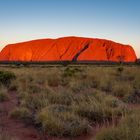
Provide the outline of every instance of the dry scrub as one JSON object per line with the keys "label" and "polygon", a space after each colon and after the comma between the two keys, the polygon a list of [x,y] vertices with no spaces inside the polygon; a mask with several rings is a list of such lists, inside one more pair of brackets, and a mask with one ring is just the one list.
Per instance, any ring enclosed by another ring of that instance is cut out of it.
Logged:
{"label": "dry scrub", "polygon": [[[140,129],[138,125],[140,121],[138,120],[139,115],[134,112],[129,108],[130,104],[139,106],[140,100],[140,75],[139,77],[140,69],[137,67],[100,67],[76,67],[44,68],[39,67],[31,68],[20,67],[18,68],[9,68],[1,70],[0,74],[2,75],[0,79],[3,88],[7,88],[8,91],[12,91],[17,93],[18,97],[18,103],[17,108],[11,111],[10,116],[15,119],[19,119],[24,122],[28,124],[30,122],[38,129],[45,133],[55,136],[69,136],[71,137],[86,134],[92,130],[90,129],[99,126],[107,126],[113,125],[113,128],[109,128],[101,131],[97,135],[96,140],[115,140],[119,140],[124,139],[128,140],[132,135],[135,135],[134,139],[132,138],[129,140],[139,140],[139,135]],[[0,101],[4,101],[8,99],[7,93],[2,91],[1,87],[0,97]],[[11,74],[8,74],[9,78],[7,80],[7,70]],[[116,126],[116,122],[117,125],[120,119],[122,123]],[[134,123],[130,124],[130,120],[134,121]]]}

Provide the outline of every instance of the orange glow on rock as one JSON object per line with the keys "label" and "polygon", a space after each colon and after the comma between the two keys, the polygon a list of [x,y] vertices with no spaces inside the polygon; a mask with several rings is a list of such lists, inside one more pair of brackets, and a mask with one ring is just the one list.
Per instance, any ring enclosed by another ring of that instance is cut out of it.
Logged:
{"label": "orange glow on rock", "polygon": [[128,45],[119,44],[112,41],[101,39],[84,38],[78,37],[63,37],[65,38],[51,39],[47,39],[35,40],[27,42],[20,43],[8,45],[1,51],[0,56],[0,61],[68,61],[66,60],[73,61],[90,61],[94,60],[101,61],[112,61],[119,62],[117,61],[131,62],[135,62],[137,58],[135,53],[132,47]]}

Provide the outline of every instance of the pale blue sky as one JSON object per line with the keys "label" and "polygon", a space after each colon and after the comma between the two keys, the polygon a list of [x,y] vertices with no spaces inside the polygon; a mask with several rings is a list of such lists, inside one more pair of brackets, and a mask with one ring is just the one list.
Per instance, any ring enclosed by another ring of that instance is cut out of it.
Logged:
{"label": "pale blue sky", "polygon": [[53,38],[65,36],[79,36],[97,38],[103,38],[116,41],[121,43],[133,45],[134,48],[138,56],[140,57],[140,0],[0,0],[0,48],[3,48],[6,44],[24,41],[35,39],[44,38]]}

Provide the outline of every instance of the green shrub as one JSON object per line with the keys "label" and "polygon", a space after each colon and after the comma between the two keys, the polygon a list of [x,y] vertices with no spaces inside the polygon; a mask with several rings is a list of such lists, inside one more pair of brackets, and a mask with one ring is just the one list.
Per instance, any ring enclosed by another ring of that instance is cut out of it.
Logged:
{"label": "green shrub", "polygon": [[9,86],[12,80],[16,78],[15,74],[11,72],[5,71],[0,71],[0,83],[6,86]]}
{"label": "green shrub", "polygon": [[108,128],[104,129],[101,131],[97,133],[96,140],[139,140],[140,138],[140,112],[138,109],[137,111],[139,112],[134,113],[133,111],[133,114],[128,116],[123,119],[117,127],[113,128]]}
{"label": "green shrub", "polygon": [[7,92],[7,90],[2,87],[0,89],[0,102],[3,102],[8,100],[9,98]]}
{"label": "green shrub", "polygon": [[103,79],[101,82],[101,85],[100,86],[101,90],[107,92],[107,93],[112,92],[113,87],[114,83],[115,82],[111,79],[109,78],[105,78],[107,79]]}
{"label": "green shrub", "polygon": [[65,69],[64,70],[64,71],[62,75],[64,77],[70,77],[75,76],[76,70],[72,68],[68,67]]}
{"label": "green shrub", "polygon": [[60,85],[61,79],[59,74],[57,73],[50,73],[47,78],[48,84],[50,87],[56,87]]}
{"label": "green shrub", "polygon": [[69,108],[61,105],[62,106],[56,105],[58,106],[50,106],[44,109],[38,114],[37,119],[37,123],[41,123],[42,126],[44,131],[48,133],[49,135],[58,136],[77,136],[81,135],[85,133],[87,133],[88,127],[88,122],[86,120],[82,119],[73,113],[72,112],[68,112]]}
{"label": "green shrub", "polygon": [[99,93],[97,93],[93,96],[88,96],[82,97],[82,101],[81,99],[78,104],[74,104],[73,107],[74,110],[76,114],[77,114],[81,117],[87,118],[89,121],[93,121],[96,125],[97,124],[105,122],[112,121],[114,119],[118,119],[116,118],[120,117],[125,114],[126,108],[123,103],[116,98],[108,95],[109,96]]}
{"label": "green shrub", "polygon": [[115,82],[117,83],[113,86],[112,91],[112,93],[111,94],[117,97],[123,98],[124,97],[133,93],[133,89],[131,85],[126,82]]}
{"label": "green shrub", "polygon": [[49,103],[54,104],[58,104],[67,105],[71,105],[72,101],[72,98],[70,94],[66,93],[62,93],[64,92],[60,93],[55,93],[49,94],[48,98],[49,102]]}
{"label": "green shrub", "polygon": [[117,69],[117,73],[118,71],[120,75],[124,70],[124,67],[120,66],[122,67],[118,67]]}
{"label": "green shrub", "polygon": [[93,121],[94,123],[98,123],[102,122],[104,118],[103,115],[103,111],[101,107],[99,106],[101,105],[94,106],[96,105],[90,104],[86,103],[88,104],[83,103],[82,105],[82,103],[79,105],[74,107],[75,111],[75,113],[82,117],[84,117],[88,119],[89,121]]}
{"label": "green shrub", "polygon": [[123,72],[121,80],[131,82],[135,81],[135,80],[137,76],[137,71],[136,73],[135,69],[132,68],[128,69],[130,68],[126,69],[125,68],[124,74]]}
{"label": "green shrub", "polygon": [[113,109],[110,109],[112,108],[108,106],[108,108],[106,104],[104,104],[103,100],[103,98],[101,102],[97,100],[97,98],[96,97],[88,96],[85,98],[84,96],[83,100],[76,105],[74,103],[73,108],[73,109],[77,115],[78,114],[81,117],[87,118],[90,121],[94,122],[96,124],[102,123],[102,122],[111,120],[112,119]]}
{"label": "green shrub", "polygon": [[61,77],[60,84],[60,85],[65,87],[65,86],[69,85],[70,79],[69,77]]}
{"label": "green shrub", "polygon": [[137,78],[133,83],[133,88],[137,90],[140,90],[140,78]]}
{"label": "green shrub", "polygon": [[105,96],[104,100],[105,104],[106,105],[113,108],[120,106],[118,105],[122,103],[115,97],[110,95],[109,96]]}
{"label": "green shrub", "polygon": [[31,123],[32,121],[32,115],[30,111],[26,108],[23,107],[17,108],[12,111],[11,110],[10,117],[15,119],[19,119],[25,122],[26,123]]}
{"label": "green shrub", "polygon": [[100,86],[100,82],[97,78],[96,80],[96,77],[90,77],[88,78],[87,76],[87,80],[84,82],[88,84],[90,88],[98,88]]}
{"label": "green shrub", "polygon": [[[129,103],[140,103],[140,77],[139,75],[140,69],[136,67],[127,67],[123,66],[121,73],[117,66],[113,67],[80,66],[76,67],[70,66],[66,68],[62,67],[57,68],[44,66],[42,67],[26,68],[22,67],[17,69],[6,68],[6,70],[15,72],[17,78],[8,84],[8,90],[17,92],[19,107],[15,112],[15,116],[18,116],[19,119],[31,122],[35,120],[38,127],[42,126],[42,130],[47,133],[51,135],[60,136],[73,136],[82,135],[88,131],[88,125],[92,123],[95,127],[98,125],[103,126],[107,126],[111,124],[115,126],[121,118],[125,118],[126,114],[133,115],[130,112],[133,110],[129,109]],[[112,134],[111,138],[117,137],[119,139],[116,135],[116,133],[124,136],[123,132],[120,134],[119,130],[123,131],[124,128],[121,128],[119,124],[117,127],[110,130],[106,129],[111,132],[109,133],[105,134],[106,139],[110,140],[110,133]],[[8,95],[4,91],[4,95]],[[125,136],[120,138],[125,139]]]}
{"label": "green shrub", "polygon": [[140,102],[140,90],[134,90],[134,92],[126,96],[125,95],[124,101],[128,103],[139,104]]}
{"label": "green shrub", "polygon": [[28,89],[29,93],[40,93],[42,89],[39,85],[35,84],[30,84],[29,86],[28,84]]}
{"label": "green shrub", "polygon": [[77,80],[77,82],[74,78],[72,81],[71,79],[70,85],[71,86],[69,86],[71,90],[75,93],[79,93],[80,91],[84,90],[85,86],[84,88],[82,81],[78,80],[80,81]]}
{"label": "green shrub", "polygon": [[24,106],[32,110],[32,111],[36,111],[41,109],[47,106],[48,102],[47,97],[48,96],[42,93],[41,94],[35,95],[25,95],[25,97],[23,97],[22,101],[21,99],[21,106]]}

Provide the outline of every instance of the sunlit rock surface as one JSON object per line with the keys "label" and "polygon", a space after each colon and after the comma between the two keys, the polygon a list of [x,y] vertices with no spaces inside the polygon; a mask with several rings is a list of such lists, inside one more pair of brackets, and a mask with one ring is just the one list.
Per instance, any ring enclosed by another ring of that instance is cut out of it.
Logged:
{"label": "sunlit rock surface", "polygon": [[0,61],[113,61],[117,62],[121,61],[128,62],[135,62],[137,58],[135,53],[132,47],[128,45],[125,45],[117,43],[112,41],[101,39],[88,38],[76,37],[63,37],[65,38],[51,39],[44,39],[36,40],[25,42],[14,44],[7,45],[1,52],[0,55]]}

